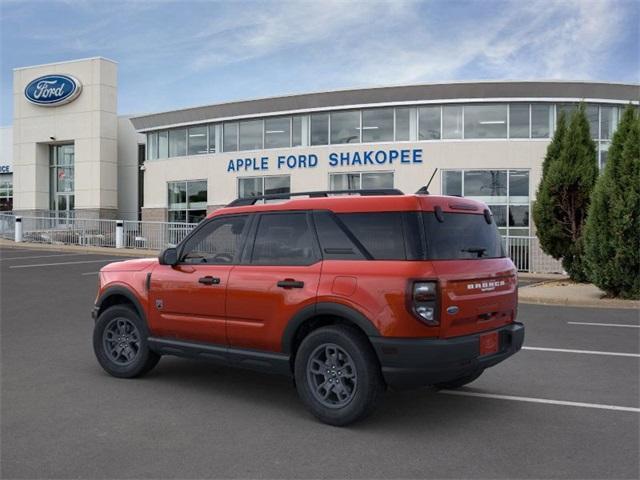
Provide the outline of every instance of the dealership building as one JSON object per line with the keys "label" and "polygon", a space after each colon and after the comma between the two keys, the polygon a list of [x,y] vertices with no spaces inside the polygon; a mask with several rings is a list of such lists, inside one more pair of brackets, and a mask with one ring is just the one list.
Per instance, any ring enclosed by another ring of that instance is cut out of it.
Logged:
{"label": "dealership building", "polygon": [[512,236],[533,235],[529,212],[541,175],[542,162],[560,112],[570,112],[584,101],[601,168],[606,162],[609,145],[624,106],[639,103],[640,85],[576,81],[511,81],[465,82],[367,88],[291,95],[200,106],[144,115],[119,115],[117,107],[117,63],[101,57],[14,69],[13,89],[14,115],[12,127],[1,129],[0,207],[24,215],[48,215],[132,219],[155,221],[198,222],[203,216],[238,197],[303,191],[396,188],[408,193],[418,191],[434,174],[429,190],[433,194],[463,195],[487,202],[503,232]]}

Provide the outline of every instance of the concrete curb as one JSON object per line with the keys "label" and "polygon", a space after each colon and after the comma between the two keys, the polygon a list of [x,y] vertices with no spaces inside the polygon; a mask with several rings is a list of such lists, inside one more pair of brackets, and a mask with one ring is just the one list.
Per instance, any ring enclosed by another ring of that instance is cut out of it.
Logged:
{"label": "concrete curb", "polygon": [[590,296],[573,294],[569,296],[566,292],[558,291],[563,287],[553,287],[558,290],[554,295],[541,294],[535,290],[543,285],[553,283],[552,281],[549,281],[522,287],[519,290],[518,303],[529,304],[563,306],[590,308],[608,308],[631,309],[640,310],[640,301],[619,299],[603,298],[594,298]]}

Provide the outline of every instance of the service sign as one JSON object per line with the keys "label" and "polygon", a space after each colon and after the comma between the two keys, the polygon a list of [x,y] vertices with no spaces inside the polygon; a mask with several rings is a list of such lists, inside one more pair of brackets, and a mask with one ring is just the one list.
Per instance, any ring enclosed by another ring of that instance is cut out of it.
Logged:
{"label": "service sign", "polygon": [[61,75],[48,75],[37,78],[31,81],[26,87],[24,93],[27,100],[34,104],[42,106],[59,106],[71,102],[81,93],[82,87],[81,83],[75,78],[69,75]]}

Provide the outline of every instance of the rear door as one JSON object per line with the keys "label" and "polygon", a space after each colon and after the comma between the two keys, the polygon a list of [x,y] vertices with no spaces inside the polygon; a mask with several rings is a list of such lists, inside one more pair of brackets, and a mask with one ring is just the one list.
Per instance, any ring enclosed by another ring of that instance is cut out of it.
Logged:
{"label": "rear door", "polygon": [[431,212],[424,212],[423,217],[428,256],[431,261],[439,283],[441,304],[439,309],[441,322],[441,337],[451,337],[465,335],[496,328],[512,322],[515,318],[517,306],[517,274],[513,263],[505,255],[497,228],[494,221],[488,222],[483,213],[443,213],[438,216]]}
{"label": "rear door", "polygon": [[227,336],[230,346],[271,351],[280,351],[282,334],[288,322],[295,313],[306,306],[315,303],[322,265],[319,249],[309,212],[275,212],[260,214],[253,226],[252,240],[247,246],[242,264],[235,267],[231,272],[227,289],[226,309],[227,313]]}

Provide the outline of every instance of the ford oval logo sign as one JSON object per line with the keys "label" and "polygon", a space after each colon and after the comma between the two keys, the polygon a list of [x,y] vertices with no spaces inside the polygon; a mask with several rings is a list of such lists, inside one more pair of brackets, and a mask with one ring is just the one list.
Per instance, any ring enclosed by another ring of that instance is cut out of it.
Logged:
{"label": "ford oval logo sign", "polygon": [[68,103],[74,100],[80,94],[82,87],[81,83],[74,77],[67,75],[47,75],[32,80],[26,87],[24,93],[27,100],[34,104],[44,106],[56,106]]}

